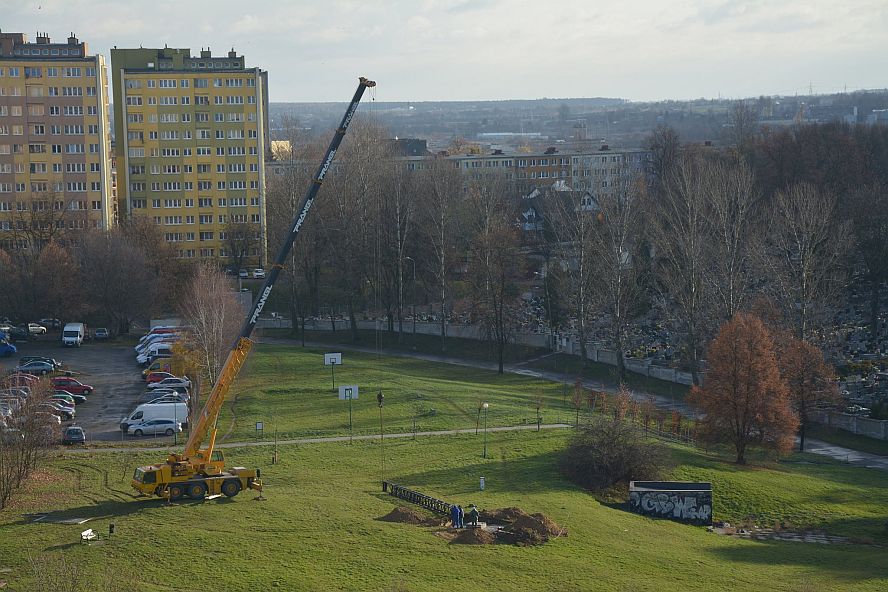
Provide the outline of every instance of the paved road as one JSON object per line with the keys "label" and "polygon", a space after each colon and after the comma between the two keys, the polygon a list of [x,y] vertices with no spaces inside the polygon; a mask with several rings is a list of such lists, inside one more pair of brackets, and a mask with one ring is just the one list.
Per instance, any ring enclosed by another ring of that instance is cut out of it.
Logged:
{"label": "paved road", "polygon": [[[267,440],[261,441],[229,442],[215,445],[216,448],[235,448],[282,445],[340,442],[352,440],[379,440],[379,435],[359,435],[354,437],[344,436],[292,439],[275,441]],[[107,448],[96,449],[84,448],[75,448],[67,449],[65,453],[82,454],[89,454],[99,452],[166,452],[170,450],[170,446],[162,447],[146,447],[115,446]],[[473,433],[477,430],[473,428],[461,429],[418,432],[404,432],[385,434],[385,439],[398,438],[427,437],[432,436],[444,436]],[[537,430],[537,425],[522,425],[518,426],[487,427],[487,432],[500,432],[526,430]],[[568,424],[542,424],[539,429],[564,429],[573,427]]]}
{"label": "paved road", "polygon": [[[379,350],[371,346],[306,342],[306,347],[336,349],[417,359],[496,371],[499,366],[495,363],[469,360],[434,354],[384,349]],[[854,450],[816,440],[806,439],[806,452],[826,456],[855,465],[888,471],[888,457]],[[655,405],[663,409],[680,411],[685,416],[696,417],[697,411],[685,403],[635,389],[632,392],[633,398],[640,401],[647,401],[653,398]],[[549,371],[532,370],[522,367],[524,363],[503,366],[505,372],[542,378],[551,381],[573,383],[575,376]],[[585,387],[613,393],[617,392],[617,387],[596,381],[587,380],[583,383]],[[262,338],[260,342],[284,345],[300,345],[294,340],[271,338]]]}

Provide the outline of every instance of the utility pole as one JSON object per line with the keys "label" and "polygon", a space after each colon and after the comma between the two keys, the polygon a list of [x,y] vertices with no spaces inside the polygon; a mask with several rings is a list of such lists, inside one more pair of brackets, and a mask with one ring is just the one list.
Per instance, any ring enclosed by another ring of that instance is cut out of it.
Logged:
{"label": "utility pole", "polygon": [[380,428],[380,442],[381,458],[382,476],[382,480],[385,481],[385,465],[384,442],[384,427],[383,416],[384,396],[381,390],[377,393],[378,408],[379,406]]}

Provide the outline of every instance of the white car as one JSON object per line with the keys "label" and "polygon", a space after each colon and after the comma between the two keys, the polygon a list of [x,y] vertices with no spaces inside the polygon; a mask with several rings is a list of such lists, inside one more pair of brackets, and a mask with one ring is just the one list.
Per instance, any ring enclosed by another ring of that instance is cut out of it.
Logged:
{"label": "white car", "polygon": [[170,377],[154,383],[148,384],[146,388],[149,390],[161,389],[175,386],[180,387],[191,388],[191,381],[186,377]]}
{"label": "white car", "polygon": [[28,323],[27,328],[30,334],[35,335],[41,335],[47,333],[47,328],[44,326],[37,323]]}
{"label": "white car", "polygon": [[266,275],[265,270],[261,268],[257,268],[252,271],[252,277],[255,279],[265,279]]}

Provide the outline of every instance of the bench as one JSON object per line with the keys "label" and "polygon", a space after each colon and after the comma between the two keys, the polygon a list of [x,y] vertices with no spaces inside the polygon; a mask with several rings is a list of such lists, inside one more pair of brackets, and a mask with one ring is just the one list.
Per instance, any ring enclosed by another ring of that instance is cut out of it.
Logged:
{"label": "bench", "polygon": [[99,539],[98,536],[93,529],[90,528],[80,533],[80,542],[87,542]]}

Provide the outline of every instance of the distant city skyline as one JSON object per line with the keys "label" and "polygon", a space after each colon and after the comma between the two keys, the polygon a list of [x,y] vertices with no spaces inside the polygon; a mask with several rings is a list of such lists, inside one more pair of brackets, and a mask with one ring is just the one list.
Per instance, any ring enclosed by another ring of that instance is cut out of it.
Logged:
{"label": "distant city skyline", "polygon": [[33,41],[38,30],[59,41],[72,32],[108,59],[111,47],[189,47],[194,54],[209,45],[215,55],[223,55],[232,47],[246,58],[246,64],[269,70],[270,100],[276,102],[348,101],[358,75],[377,79],[376,98],[380,101],[426,101],[609,97],[639,101],[790,94],[823,93],[888,86],[888,4],[875,0],[828,1],[702,0],[594,4],[580,0],[546,3],[523,0],[396,0],[384,2],[360,2],[353,0],[270,2],[261,0],[248,3],[225,0],[185,3],[160,0],[149,5],[103,0],[29,0],[4,8],[3,32],[22,31]]}

